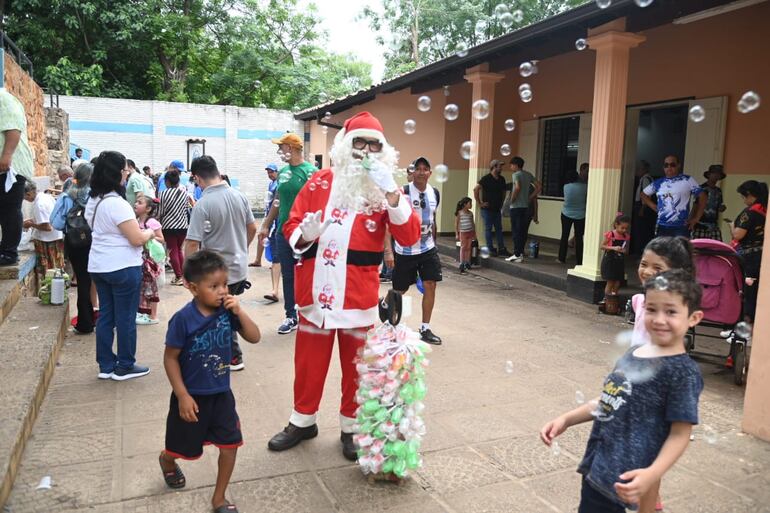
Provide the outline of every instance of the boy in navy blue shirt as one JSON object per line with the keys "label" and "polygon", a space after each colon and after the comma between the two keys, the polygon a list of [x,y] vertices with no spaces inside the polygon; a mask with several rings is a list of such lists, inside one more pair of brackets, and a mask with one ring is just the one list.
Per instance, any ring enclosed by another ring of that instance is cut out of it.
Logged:
{"label": "boy in navy blue shirt", "polygon": [[234,468],[237,449],[243,442],[229,378],[230,370],[232,331],[238,331],[247,342],[256,343],[260,340],[260,330],[240,306],[236,297],[228,293],[227,281],[228,277],[227,265],[221,255],[209,250],[201,250],[191,255],[185,260],[183,272],[185,285],[195,298],[174,315],[169,322],[165,345],[164,366],[173,389],[167,421],[165,448],[160,455],[160,463],[166,484],[172,488],[183,488],[187,482],[175,459],[195,460],[202,455],[203,445],[212,444],[220,449],[217,480],[212,500],[214,513],[237,512],[235,506],[226,502],[225,492]]}
{"label": "boy in navy blue shirt", "polygon": [[548,446],[570,426],[594,420],[585,455],[578,468],[583,477],[579,513],[624,513],[626,508],[639,509],[641,513],[653,513],[661,478],[686,450],[693,424],[698,424],[698,402],[703,383],[699,368],[685,352],[684,335],[703,318],[703,312],[699,310],[702,290],[690,274],[680,269],[662,273],[645,283],[645,325],[652,343],[633,348],[619,359],[612,373],[607,377],[600,397],[547,423],[540,432],[541,440]]}

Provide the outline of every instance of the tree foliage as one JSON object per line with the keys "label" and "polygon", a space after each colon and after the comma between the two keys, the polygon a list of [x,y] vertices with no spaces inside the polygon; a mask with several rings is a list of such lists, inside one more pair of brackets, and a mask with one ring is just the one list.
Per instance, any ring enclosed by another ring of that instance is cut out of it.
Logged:
{"label": "tree foliage", "polygon": [[[378,33],[378,41],[386,50],[386,61],[385,78],[390,78],[424,65],[450,56],[464,47],[469,48],[581,4],[587,0],[381,0],[382,10],[365,7],[360,16],[368,21],[371,28]],[[515,20],[510,24],[495,11],[501,3]]]}
{"label": "tree foliage", "polygon": [[69,94],[254,106],[262,105],[279,108],[296,109],[319,103],[326,98],[345,95],[370,85],[370,66],[347,55],[333,55],[324,49],[326,35],[319,27],[314,8],[301,10],[295,0],[90,0],[13,0],[6,18],[7,32],[34,62],[41,85],[58,93]]}

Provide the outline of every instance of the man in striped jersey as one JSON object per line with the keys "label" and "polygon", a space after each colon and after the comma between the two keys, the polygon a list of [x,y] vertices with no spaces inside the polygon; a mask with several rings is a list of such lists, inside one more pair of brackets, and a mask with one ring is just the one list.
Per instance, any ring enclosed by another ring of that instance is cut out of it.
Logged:
{"label": "man in striped jersey", "polygon": [[430,321],[435,300],[437,282],[442,281],[442,272],[441,265],[435,245],[436,229],[435,217],[440,200],[440,192],[428,184],[428,180],[431,175],[431,165],[425,157],[420,157],[414,161],[413,181],[404,187],[404,192],[421,222],[421,236],[419,241],[411,246],[401,246],[396,240],[395,247],[395,265],[392,275],[393,288],[403,293],[416,281],[418,276],[422,280],[424,289],[422,304],[422,323],[420,328],[421,340],[431,344],[440,345],[443,341],[431,331]]}

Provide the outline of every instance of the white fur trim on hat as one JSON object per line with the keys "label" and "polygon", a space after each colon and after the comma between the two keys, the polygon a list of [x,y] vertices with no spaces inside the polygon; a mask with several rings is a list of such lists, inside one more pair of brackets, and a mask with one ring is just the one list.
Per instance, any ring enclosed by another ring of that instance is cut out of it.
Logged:
{"label": "white fur trim on hat", "polygon": [[363,128],[358,128],[360,129],[355,129],[345,134],[345,138],[366,137],[375,138],[384,143],[385,142],[385,138],[383,133],[373,129]]}

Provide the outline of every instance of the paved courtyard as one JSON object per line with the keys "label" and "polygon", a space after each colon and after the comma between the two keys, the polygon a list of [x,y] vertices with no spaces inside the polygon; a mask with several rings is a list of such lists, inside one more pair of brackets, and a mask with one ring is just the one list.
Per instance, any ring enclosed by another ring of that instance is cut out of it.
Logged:
{"label": "paved courtyard", "polygon": [[[428,432],[424,444],[424,466],[404,485],[368,484],[356,466],[342,458],[339,444],[338,414],[340,366],[333,362],[320,412],[320,436],[284,453],[268,452],[267,440],[286,424],[292,405],[293,337],[274,333],[283,316],[281,304],[263,305],[260,297],[269,290],[269,270],[250,268],[253,287],[241,298],[263,331],[262,343],[244,346],[246,369],[231,376],[246,443],[240,451],[228,497],[244,512],[572,512],[579,500],[579,475],[574,472],[585,445],[589,424],[569,431],[559,439],[561,451],[557,456],[539,442],[537,432],[546,420],[575,405],[576,391],[589,398],[597,394],[610,363],[609,344],[624,323],[596,314],[595,308],[566,298],[563,294],[487,270],[460,277],[451,265],[440,285],[432,328],[445,340],[431,355],[425,413]],[[6,510],[13,513],[86,511],[99,513],[207,512],[215,478],[216,451],[209,447],[201,461],[181,464],[189,483],[183,492],[169,491],[163,482],[156,457],[162,448],[170,388],[161,364],[166,320],[191,297],[184,288],[167,286],[161,290],[161,326],[139,327],[138,361],[153,368],[148,377],[121,383],[97,381],[93,336],[68,336],[48,394],[28,445]],[[667,513],[770,512],[770,445],[740,432],[743,392],[716,365],[701,364],[706,384],[701,403],[701,421],[686,455],[666,478],[662,491]],[[53,484],[50,490],[35,490],[43,476],[50,476]],[[419,315],[413,314],[406,321],[413,329],[419,325]],[[506,361],[513,363],[513,373],[506,372]],[[408,294],[419,302],[418,292]]]}

